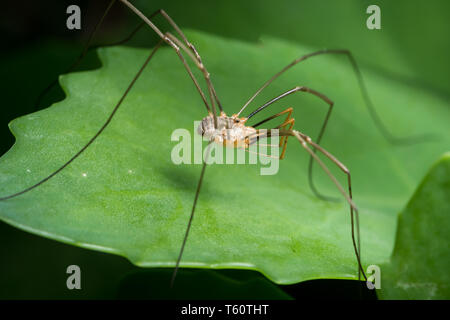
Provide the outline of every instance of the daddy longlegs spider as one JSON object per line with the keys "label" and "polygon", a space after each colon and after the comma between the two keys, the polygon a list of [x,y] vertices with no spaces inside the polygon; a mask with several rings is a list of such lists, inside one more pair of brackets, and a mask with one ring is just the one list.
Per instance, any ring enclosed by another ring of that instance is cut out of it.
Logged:
{"label": "daddy longlegs spider", "polygon": [[[282,150],[279,160],[284,158],[289,136],[294,137],[306,151],[309,155],[308,175],[310,187],[317,197],[327,200],[335,200],[320,194],[314,185],[312,171],[314,161],[318,163],[321,168],[335,185],[350,207],[351,233],[353,246],[358,266],[358,279],[362,276],[368,281],[361,262],[361,254],[358,210],[352,198],[351,175],[349,170],[335,157],[319,145],[324,133],[333,108],[334,102],[325,95],[306,86],[297,86],[275,97],[256,109],[246,117],[239,116],[263,90],[289,69],[303,61],[315,56],[330,54],[344,55],[348,57],[355,73],[367,108],[376,125],[386,139],[395,144],[407,143],[411,141],[417,141],[417,138],[397,138],[391,135],[385,127],[377,114],[369,97],[359,69],[350,51],[346,50],[321,50],[300,57],[289,64],[263,84],[243,106],[237,114],[227,116],[222,107],[208,71],[194,45],[189,41],[181,30],[167,13],[163,10],[159,10],[147,17],[127,0],[119,0],[139,17],[142,21],[127,38],[114,44],[121,44],[129,40],[144,25],[148,26],[158,35],[160,39],[136,74],[102,126],[92,138],[74,155],[65,163],[52,173],[35,184],[23,190],[7,196],[0,197],[1,202],[21,195],[38,187],[59,173],[77,158],[94,142],[110,123],[124,100],[156,52],[164,43],[173,48],[193,82],[206,108],[208,114],[202,121],[198,132],[210,141],[208,147],[213,143],[218,143],[233,147],[240,147],[246,149],[263,136],[257,128],[268,121],[286,115],[285,121],[273,129],[279,129],[280,142],[279,146]],[[312,94],[328,105],[328,110],[315,143],[310,137],[294,128],[293,108],[288,108],[265,119],[251,126],[246,125],[247,121],[255,115],[275,102],[297,92]],[[185,234],[176,263],[171,282],[173,284],[177,273],[192,223],[207,164],[204,160]],[[324,163],[317,155],[317,151],[333,162],[347,177],[348,190],[346,191]],[[79,57],[67,72],[72,70],[91,48],[90,44],[94,35],[116,0],[112,0],[91,34],[83,51]],[[208,89],[208,97],[204,94],[198,82],[186,60],[185,55],[191,60],[201,72]],[[161,15],[175,31],[178,37],[169,32],[163,33],[150,19],[157,15]],[[224,135],[223,129],[230,130],[236,133],[231,140]],[[55,81],[38,97],[38,101],[57,82]],[[266,136],[271,136],[269,130]]]}

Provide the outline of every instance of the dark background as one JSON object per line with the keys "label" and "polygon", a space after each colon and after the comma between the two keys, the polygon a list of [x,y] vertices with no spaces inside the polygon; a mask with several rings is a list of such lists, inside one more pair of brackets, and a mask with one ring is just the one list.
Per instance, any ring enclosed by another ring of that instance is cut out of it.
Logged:
{"label": "dark background", "polygon": [[[450,28],[448,23],[449,1],[306,1],[200,1],[132,1],[148,15],[163,7],[181,27],[197,29],[227,37],[257,42],[260,35],[265,34],[321,48],[349,48],[363,67],[411,85],[420,90],[427,90],[448,99],[450,95],[449,65],[448,61]],[[290,286],[276,286],[255,272],[234,270],[181,270],[174,289],[169,290],[171,269],[141,269],[130,264],[125,258],[74,247],[32,235],[1,222],[0,227],[0,299],[145,298],[298,298],[356,298],[375,299],[375,293],[366,290],[355,281],[331,280],[316,280]],[[64,98],[62,90],[56,85],[36,106],[36,99],[43,90],[72,64],[79,55],[88,36],[110,1],[103,0],[87,1],[29,1],[2,3],[0,30],[2,35],[0,59],[2,92],[0,114],[0,155],[6,152],[15,141],[6,125],[14,118],[38,110]],[[106,44],[124,39],[140,21],[121,4],[116,3],[93,41],[94,44]],[[66,267],[72,264],[80,265],[82,273],[82,290],[69,291],[66,287]],[[71,4],[80,5],[82,13],[82,30],[67,30],[66,25],[66,7]],[[381,6],[382,30],[368,30],[364,24],[367,18],[366,9],[371,3]],[[155,33],[145,29],[126,45],[151,46],[156,40]],[[92,69],[100,66],[94,51],[90,52],[76,70]],[[168,26],[159,18],[155,21],[164,28]]]}

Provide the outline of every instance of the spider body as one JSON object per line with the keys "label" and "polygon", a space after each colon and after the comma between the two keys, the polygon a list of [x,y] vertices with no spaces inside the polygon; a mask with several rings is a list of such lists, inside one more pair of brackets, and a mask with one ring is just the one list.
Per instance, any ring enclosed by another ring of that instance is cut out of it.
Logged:
{"label": "spider body", "polygon": [[239,148],[248,148],[252,142],[249,137],[257,135],[257,130],[250,126],[245,125],[247,118],[238,118],[237,115],[227,116],[223,111],[217,118],[217,129],[215,126],[213,113],[203,118],[197,130],[200,135],[209,141],[228,147]]}

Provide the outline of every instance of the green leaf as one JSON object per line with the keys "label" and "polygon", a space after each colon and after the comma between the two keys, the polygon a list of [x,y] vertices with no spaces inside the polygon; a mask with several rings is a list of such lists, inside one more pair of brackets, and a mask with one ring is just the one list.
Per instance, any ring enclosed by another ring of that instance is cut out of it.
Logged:
{"label": "green leaf", "polygon": [[[199,95],[175,53],[169,48],[163,48],[155,56],[109,126],[91,147],[62,172],[38,188],[22,196],[0,203],[0,218],[8,223],[33,233],[75,245],[122,255],[137,265],[147,267],[174,266],[185,231],[200,171],[200,165],[173,165],[170,156],[174,144],[170,138],[174,129],[185,128],[194,134],[193,120],[202,120],[206,112]],[[350,236],[350,221],[347,203],[322,202],[312,194],[307,183],[307,155],[295,139],[290,139],[286,157],[280,164],[278,175],[260,176],[260,165],[213,165],[208,167],[196,214],[181,265],[187,267],[256,269],[275,282],[285,284],[320,278],[357,279],[357,267]],[[314,57],[289,72],[264,91],[244,115],[269,99],[297,85],[306,85],[324,93],[337,103],[322,145],[345,163],[352,173],[354,198],[360,208],[363,263],[367,265],[387,262],[393,247],[396,224],[396,216],[432,162],[448,145],[448,124],[450,116],[446,101],[388,78],[363,70],[372,98],[387,126],[399,136],[433,132],[441,138],[438,142],[395,148],[380,136],[364,107],[354,74],[344,57]],[[99,70],[69,74],[59,80],[68,98],[49,108],[13,121],[10,127],[17,140],[13,148],[0,159],[0,196],[23,190],[51,173],[79,150],[95,133],[106,119],[148,54],[150,50],[117,47],[98,50],[103,67]],[[292,60],[315,49],[266,38],[258,45],[225,39],[190,31],[188,35],[196,46],[210,72],[224,108],[229,115],[235,113],[260,85]],[[294,106],[297,129],[315,138],[328,107],[316,97],[298,93],[283,100],[255,117],[255,122],[289,106]],[[339,195],[332,183],[316,166],[317,185],[325,193]],[[344,185],[346,178],[333,166],[332,171]]]}
{"label": "green leaf", "polygon": [[436,163],[424,179],[404,210],[399,217],[395,248],[391,258],[389,262],[381,266],[381,284],[380,297],[386,299],[450,299],[449,273],[450,267],[449,245],[450,241],[450,204],[448,200],[450,196],[450,153],[447,153]]}

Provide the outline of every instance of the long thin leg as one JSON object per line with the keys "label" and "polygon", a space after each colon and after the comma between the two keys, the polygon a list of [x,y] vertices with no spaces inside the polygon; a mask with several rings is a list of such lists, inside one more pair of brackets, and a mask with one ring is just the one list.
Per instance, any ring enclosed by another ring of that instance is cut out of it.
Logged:
{"label": "long thin leg", "polygon": [[[352,199],[352,192],[351,175],[349,170],[336,158],[316,143],[312,141],[309,137],[305,135],[304,137],[305,141],[314,147],[314,151],[318,150],[322,153],[338,166],[347,176],[348,183],[349,193],[350,198]],[[350,209],[351,218],[352,234],[352,239],[355,246],[354,222],[353,217],[355,216],[356,222],[356,238],[357,236],[356,243],[358,248],[359,258],[360,259],[361,252],[360,249],[360,236],[359,219],[359,215],[356,209],[354,215],[352,206]]]}
{"label": "long thin leg", "polygon": [[[276,127],[276,129],[281,128],[285,128],[289,123],[290,125],[289,129],[292,129],[292,127],[295,121],[295,119],[291,118],[292,113],[294,108],[290,107],[286,109],[261,121],[254,125],[252,126],[255,128],[271,120],[283,115],[287,113],[287,116],[284,122],[280,125]],[[280,142],[279,147],[283,146],[282,152],[280,158],[281,159],[285,158],[284,157],[287,143],[288,136],[282,136],[280,140]]]}
{"label": "long thin leg", "polygon": [[141,67],[127,88],[122,96],[105,122],[95,135],[90,139],[88,143],[81,148],[76,154],[59,168],[48,176],[41,180],[37,183],[19,192],[4,197],[0,197],[0,201],[7,200],[18,196],[30,191],[46,182],[64,169],[84,152],[99,136],[106,128],[109,124],[118,110],[124,100],[142,73],[145,68],[148,64],[158,49],[160,48],[163,41],[161,39],[158,44],[154,48]]}
{"label": "long thin leg", "polygon": [[172,288],[176,277],[179,266],[184,250],[187,240],[192,223],[196,207],[197,202],[201,188],[204,176],[205,170],[207,165],[207,161],[211,144],[211,142],[210,142],[207,147],[206,152],[206,156],[203,162],[200,176],[196,191],[192,208],[191,213],[186,230],[183,240],[182,244],[177,260],[174,271],[172,275],[171,284]]}
{"label": "long thin leg", "polygon": [[[280,125],[274,128],[277,129],[286,129],[287,126],[289,126],[287,130],[292,130],[293,127],[295,122],[295,119],[287,117],[289,118],[287,120]],[[280,141],[280,148],[282,143],[283,144],[281,156],[280,154],[280,160],[284,159],[286,149],[288,138],[288,136],[284,136]]]}
{"label": "long thin leg", "polygon": [[[334,106],[334,102],[325,95],[317,91],[307,87],[303,86],[298,86],[281,94],[270,100],[252,112],[250,114],[247,118],[247,120],[266,108],[279,100],[284,98],[294,93],[303,92],[312,94],[316,96],[329,105],[328,110],[316,140],[319,145],[321,141],[325,131]],[[337,199],[333,197],[322,195],[317,189],[314,183],[313,178],[313,157],[311,156],[309,160],[308,169],[308,177],[309,185],[314,194],[319,198],[324,200],[331,201],[337,201]],[[257,124],[258,126],[261,122]]]}
{"label": "long thin leg", "polygon": [[433,140],[436,137],[429,135],[423,135],[404,137],[397,137],[390,133],[390,132],[386,127],[378,114],[370,98],[364,81],[360,70],[351,52],[345,49],[324,49],[326,50],[321,50],[304,55],[296,59],[281,70],[264,83],[246,103],[242,107],[237,115],[239,116],[252,101],[268,86],[280,76],[288,70],[299,63],[306,60],[311,57],[327,54],[334,54],[347,56],[352,66],[354,72],[357,78],[358,84],[366,106],[371,117],[379,131],[380,131],[386,140],[392,144],[396,145],[409,144]]}
{"label": "long thin leg", "polygon": [[[193,60],[196,65],[202,72],[205,78],[208,88],[208,90],[212,107],[212,111],[215,115],[216,114],[215,103],[213,103],[217,100],[214,98],[215,92],[212,85],[210,78],[210,74],[207,71],[203,64],[196,59],[194,55],[190,52],[182,42],[177,38],[169,32],[165,34],[176,44]],[[221,112],[223,111],[221,108]],[[216,125],[217,127],[217,122]]]}
{"label": "long thin leg", "polygon": [[[363,269],[361,261],[360,237],[359,220],[359,213],[357,208],[352,199],[352,192],[350,171],[336,158],[316,143],[314,143],[310,137],[296,130],[288,130],[282,129],[277,132],[277,136],[294,136],[299,140],[301,144],[320,165],[346,199],[350,206],[351,228],[352,240],[354,249],[358,264],[358,278],[360,278],[361,272],[366,281],[367,278]],[[347,175],[348,181],[348,195],[341,185],[334,176],[316,154],[315,152],[309,148],[307,144],[311,145],[322,153],[334,163]],[[257,134],[261,134],[255,139],[257,140],[262,137],[270,137],[272,132],[273,131],[269,130],[264,133],[259,133],[257,130]],[[355,223],[356,225],[356,240],[355,237]]]}
{"label": "long thin leg", "polygon": [[270,130],[264,130],[258,129],[260,130],[256,130],[256,132],[246,137],[247,140],[248,138],[248,145],[251,145],[263,138],[266,138],[271,136],[271,134]]}
{"label": "long thin leg", "polygon": [[[299,141],[303,147],[319,164],[333,182],[350,205],[350,206],[352,237],[353,244],[358,263],[358,276],[361,272],[365,280],[367,280],[365,273],[362,266],[360,254],[359,218],[359,212],[356,206],[353,201],[352,196],[351,182],[350,173],[348,169],[338,160],[332,155],[324,149],[312,141],[311,138],[296,130],[291,130],[287,133],[296,137]],[[320,159],[315,153],[315,152],[308,147],[308,143],[311,145],[322,153],[327,157],[334,163],[347,175],[348,179],[348,183],[349,193],[347,194],[343,188],[334,176],[327,167]],[[357,239],[355,239],[354,225],[355,223],[354,218],[354,214],[356,218]]]}
{"label": "long thin leg", "polygon": [[[160,29],[156,27],[157,26],[148,19],[145,15],[132,4],[126,0],[119,0],[123,3],[133,11],[137,15],[149,26],[169,45],[173,48],[179,57],[188,73],[193,81],[196,87],[202,98],[209,113],[211,113],[211,109],[208,104],[204,95],[197,81],[185,59],[181,52],[180,48],[168,35],[168,33],[163,34]],[[213,97],[211,96],[211,102],[213,107],[213,111],[212,113],[214,117],[214,122],[216,128],[217,126],[217,115],[215,111],[215,106]],[[210,95],[211,93],[211,87],[210,90]]]}
{"label": "long thin leg", "polygon": [[[289,108],[275,115],[282,114],[286,112],[288,113],[286,118],[284,122],[281,124],[275,127],[274,129],[281,129],[286,130],[286,127],[289,126],[288,131],[292,129],[294,125],[295,121],[295,119],[291,117],[293,109],[294,108]],[[288,138],[288,136],[281,136],[279,147],[282,147],[282,151],[280,156],[279,157],[280,160],[284,159],[287,144]],[[257,126],[269,120],[273,117],[273,116],[262,121],[256,125],[254,126]]]}
{"label": "long thin leg", "polygon": [[292,113],[293,109],[294,108],[290,107],[286,109],[261,121],[251,126],[255,128],[256,128],[261,125],[284,114],[287,113],[288,113],[286,120],[289,119]]}
{"label": "long thin leg", "polygon": [[[159,9],[151,15],[149,19],[150,19],[158,14],[162,15],[176,31],[184,41],[184,44],[175,36],[168,32],[166,34],[177,46],[183,49],[183,51],[189,55],[203,75],[207,84],[213,113],[216,115],[215,102],[217,102],[220,111],[223,112],[223,108],[222,107],[210,78],[210,74],[207,70],[203,63],[201,58],[198,52],[193,44],[189,42],[187,38],[182,31],[169,15],[162,9]],[[129,2],[120,0],[125,4],[129,7]],[[215,117],[215,122],[217,121]]]}
{"label": "long thin leg", "polygon": [[218,98],[214,87],[210,79],[210,75],[203,63],[200,55],[195,47],[187,38],[182,31],[174,21],[163,9],[158,9],[152,16],[159,13],[164,17],[180,36],[185,44],[186,44],[187,48],[176,38],[177,44],[184,49],[185,52],[189,54],[189,55],[196,64],[203,74],[207,83],[209,89],[218,105],[220,112],[224,112],[222,106]]}
{"label": "long thin leg", "polygon": [[216,126],[217,128],[217,116],[215,110],[210,111],[212,110],[211,109],[202,90],[201,89],[199,84],[197,80],[193,74],[190,68],[181,52],[179,47],[166,35],[164,35],[164,41],[166,41],[175,51],[179,58],[182,62],[189,75],[193,81],[197,89],[200,94],[205,105],[208,111],[208,113],[212,113],[214,117],[215,128]]}

